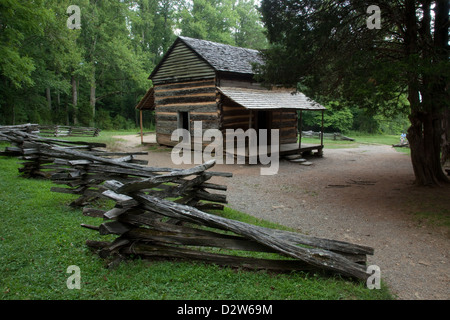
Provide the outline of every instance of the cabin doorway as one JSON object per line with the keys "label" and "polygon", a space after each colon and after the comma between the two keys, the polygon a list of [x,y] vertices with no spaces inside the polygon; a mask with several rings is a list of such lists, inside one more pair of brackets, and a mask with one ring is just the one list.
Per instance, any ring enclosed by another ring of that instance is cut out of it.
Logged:
{"label": "cabin doorway", "polygon": [[272,113],[271,111],[259,110],[256,115],[256,128],[258,136],[258,143],[261,144],[261,131],[259,130],[266,130],[265,136],[267,137],[266,142],[267,140],[267,146],[270,146],[271,142],[271,133],[270,131],[272,127],[271,125],[272,117]]}
{"label": "cabin doorway", "polygon": [[190,132],[190,121],[189,112],[178,112],[178,129],[184,129]]}

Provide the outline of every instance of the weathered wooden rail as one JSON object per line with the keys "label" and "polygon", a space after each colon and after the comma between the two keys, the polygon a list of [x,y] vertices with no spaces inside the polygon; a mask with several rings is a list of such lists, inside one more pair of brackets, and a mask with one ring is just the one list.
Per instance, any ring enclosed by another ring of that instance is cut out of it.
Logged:
{"label": "weathered wooden rail", "polygon": [[[26,177],[51,179],[55,183],[63,187],[52,187],[50,191],[79,195],[79,197],[70,204],[74,206],[86,206],[98,198],[103,197],[102,193],[105,189],[102,184],[107,180],[115,179],[124,183],[150,178],[157,179],[163,173],[171,172],[171,181],[159,187],[158,194],[162,199],[166,195],[179,197],[178,202],[188,204],[200,208],[220,209],[224,207],[219,203],[226,203],[225,195],[212,193],[208,190],[226,191],[226,186],[207,182],[214,176],[230,177],[231,173],[211,172],[202,172],[191,181],[186,181],[182,176],[178,177],[178,173],[181,169],[142,166],[147,165],[147,161],[136,159],[137,155],[144,155],[148,152],[109,152],[104,149],[106,145],[102,143],[92,143],[46,138],[14,130],[0,132],[0,138],[11,143],[0,155],[16,156],[23,160],[19,171]],[[195,171],[190,174],[195,176]]]}
{"label": "weathered wooden rail", "polygon": [[42,137],[17,128],[10,128],[8,130],[0,130],[0,140],[11,143],[0,154],[1,155],[18,157],[21,161],[19,171],[24,177],[51,179],[56,183],[61,184],[67,184],[68,188],[54,188],[62,192],[71,193],[80,195],[80,198],[72,202],[72,206],[82,206],[101,196],[102,190],[98,190],[102,182],[106,179],[110,179],[117,176],[109,176],[105,174],[103,180],[101,176],[96,177],[89,172],[89,167],[86,163],[86,157],[93,156],[111,163],[127,163],[130,165],[143,164],[147,164],[147,161],[135,159],[137,155],[146,154],[146,152],[123,153],[119,152],[107,152],[105,143],[74,141],[70,141],[59,139]]}
{"label": "weathered wooden rail", "polygon": [[[19,131],[21,131],[34,134],[38,134],[39,132],[39,125],[37,124],[33,124],[27,123],[29,124],[14,125],[0,126],[0,132],[8,132],[12,130]],[[1,137],[0,140],[1,142]]]}
{"label": "weathered wooden rail", "polygon": [[47,125],[49,126],[39,125],[40,136],[50,136],[59,137],[72,136],[76,137],[77,136],[81,137],[90,136],[98,136],[101,130],[99,128],[89,127],[68,126],[56,125]]}
{"label": "weathered wooden rail", "polygon": [[[319,270],[335,273],[361,280],[366,280],[368,276],[365,266],[366,258],[374,252],[372,248],[339,241],[318,238],[291,232],[261,227],[238,221],[225,218],[176,201],[161,197],[158,191],[159,187],[175,178],[204,173],[214,165],[213,161],[191,169],[173,172],[135,182],[123,183],[115,180],[107,181],[104,185],[107,189],[103,194],[116,202],[115,207],[108,211],[86,209],[85,215],[100,214],[106,221],[99,226],[82,225],[87,228],[97,230],[100,235],[114,234],[118,236],[113,242],[87,241],[87,245],[98,250],[100,257],[109,259],[111,265],[115,265],[119,262],[132,256],[153,259],[157,258],[183,260],[197,260],[225,266],[280,271],[300,270],[304,271]],[[271,258],[256,258],[245,255],[246,251],[272,253]],[[196,183],[186,180],[185,184],[200,186],[200,180]],[[183,224],[173,224],[174,220]]]}
{"label": "weathered wooden rail", "polygon": [[[229,173],[197,171],[145,166],[116,159],[109,159],[95,155],[73,150],[57,150],[65,154],[55,162],[68,166],[51,176],[52,182],[59,184],[64,184],[69,187],[62,188],[54,187],[51,191],[78,194],[82,196],[71,204],[82,207],[92,201],[91,199],[102,197],[105,190],[104,181],[114,179],[127,184],[132,182],[134,187],[143,185],[148,186],[149,181],[153,181],[158,184],[158,189],[152,192],[162,198],[170,197],[177,198],[177,202],[205,209],[223,209],[222,203],[226,203],[226,196],[222,194],[216,194],[206,190],[213,190],[226,191],[226,186],[208,182],[213,176],[231,177]],[[190,180],[185,180],[186,171],[194,177]],[[71,155],[71,160],[60,159]]]}
{"label": "weathered wooden rail", "polygon": [[59,167],[54,164],[54,160],[59,157],[58,153],[53,151],[52,148],[69,149],[74,149],[85,150],[85,152],[103,153],[108,156],[108,153],[103,150],[97,148],[104,148],[107,146],[102,143],[93,143],[46,138],[33,134],[18,130],[0,131],[0,139],[9,142],[11,145],[5,148],[1,155],[12,156],[17,156],[24,161],[19,171],[28,177],[37,177],[50,178],[52,173]]}
{"label": "weathered wooden rail", "polygon": [[87,137],[91,136],[95,137],[98,136],[101,131],[101,129],[93,127],[68,126],[58,125],[43,125],[35,124],[27,123],[29,124],[14,125],[4,126],[0,126],[0,132],[8,132],[12,130],[25,132],[45,137],[64,137],[68,136],[79,137]]}

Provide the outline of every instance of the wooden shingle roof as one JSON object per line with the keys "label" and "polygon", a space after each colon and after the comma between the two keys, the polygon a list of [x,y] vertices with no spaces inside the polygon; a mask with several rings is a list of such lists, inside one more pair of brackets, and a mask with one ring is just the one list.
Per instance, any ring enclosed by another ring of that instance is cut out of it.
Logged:
{"label": "wooden shingle roof", "polygon": [[136,107],[136,109],[141,110],[153,110],[155,107],[155,100],[154,93],[154,89],[153,87],[149,89],[144,96],[140,101]]}
{"label": "wooden shingle roof", "polygon": [[254,73],[252,64],[263,64],[263,61],[259,51],[251,49],[239,47],[203,40],[180,36],[179,39],[199,55],[217,71],[222,72],[227,72],[243,74],[249,74],[253,75]]}
{"label": "wooden shingle roof", "polygon": [[218,90],[224,95],[233,101],[247,109],[265,110],[276,109],[288,109],[311,110],[326,110],[326,108],[314,101],[310,99],[300,92],[292,93],[292,91],[282,90],[271,90],[249,89],[230,87],[219,87]]}

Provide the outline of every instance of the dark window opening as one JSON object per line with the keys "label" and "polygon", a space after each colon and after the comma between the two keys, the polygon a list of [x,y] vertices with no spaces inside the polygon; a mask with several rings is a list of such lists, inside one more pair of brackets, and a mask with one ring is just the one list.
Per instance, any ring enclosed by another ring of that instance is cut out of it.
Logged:
{"label": "dark window opening", "polygon": [[189,131],[190,130],[189,119],[189,112],[178,112],[178,128],[180,129],[184,129]]}

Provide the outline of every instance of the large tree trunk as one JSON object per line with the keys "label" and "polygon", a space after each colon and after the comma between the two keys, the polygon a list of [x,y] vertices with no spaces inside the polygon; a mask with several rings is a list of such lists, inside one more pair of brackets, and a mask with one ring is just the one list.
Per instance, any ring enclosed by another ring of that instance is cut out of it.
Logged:
{"label": "large tree trunk", "polygon": [[[448,62],[449,56],[449,17],[448,13],[450,8],[450,1],[446,0],[441,1],[437,1],[435,9],[435,28],[434,45],[436,48],[436,61],[439,63],[444,62]],[[443,130],[441,140],[441,165],[445,165],[447,161],[450,162],[450,112],[449,108],[450,100],[450,95],[448,91],[449,87],[449,82],[448,69],[446,74],[444,74],[439,80],[438,85],[439,95],[435,95],[438,104],[440,104],[443,111],[442,126]]]}
{"label": "large tree trunk", "polygon": [[442,131],[440,125],[442,119],[433,117],[433,113],[415,112],[410,116],[411,126],[408,130],[408,139],[411,151],[411,159],[415,175],[417,185],[430,186],[440,185],[443,183],[449,182],[443,171],[440,159],[440,152],[441,148],[440,144]]}
{"label": "large tree trunk", "polygon": [[[442,125],[443,121],[445,101],[436,97],[436,86],[442,87],[442,81],[426,72],[421,74],[417,70],[417,65],[411,64],[408,69],[408,98],[411,108],[411,116],[410,114],[411,127],[409,128],[407,137],[410,145],[411,153],[411,158],[417,185],[430,186],[434,186],[449,182],[443,171],[440,160],[441,142],[443,130]],[[406,26],[405,41],[406,56],[412,61],[419,57],[422,59],[422,63],[427,62],[436,61],[435,52],[431,53],[425,49],[419,50],[419,41],[426,42],[430,37],[430,31],[426,25],[429,24],[430,12],[425,12],[423,16],[422,26],[419,31],[416,13],[416,5],[414,0],[405,0],[405,7]],[[423,1],[424,9],[429,9],[430,1]],[[420,41],[418,36],[420,34]]]}
{"label": "large tree trunk", "polygon": [[441,165],[444,166],[449,166],[450,168],[450,109],[449,111],[448,109],[444,111],[444,116],[442,120],[443,124],[444,131],[442,137],[441,144],[442,142],[441,149]]}
{"label": "large tree trunk", "polygon": [[92,109],[92,114],[93,118],[95,118],[95,114],[96,110],[95,111],[96,99],[96,89],[95,84],[91,84],[90,93],[90,105]]}

